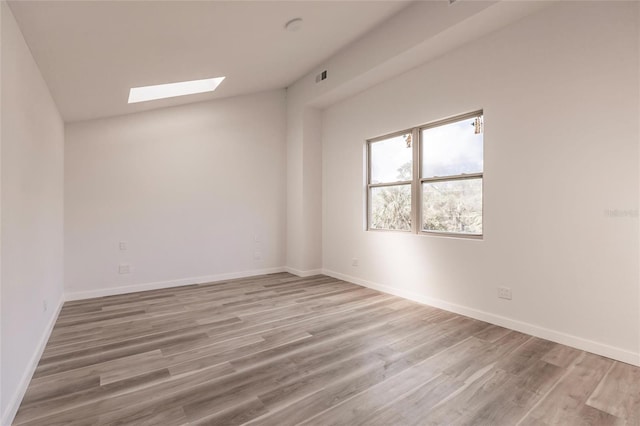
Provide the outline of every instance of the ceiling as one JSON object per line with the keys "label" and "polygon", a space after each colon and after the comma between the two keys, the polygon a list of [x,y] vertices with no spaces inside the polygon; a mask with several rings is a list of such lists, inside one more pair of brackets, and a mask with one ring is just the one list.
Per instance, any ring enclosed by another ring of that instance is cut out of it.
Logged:
{"label": "ceiling", "polygon": [[[46,1],[9,1],[10,6],[65,121],[69,122],[123,114],[162,107],[287,87],[333,54],[407,5],[407,1],[122,1]],[[129,88],[221,76],[227,77],[214,93],[201,94],[135,104],[127,104]],[[303,18],[303,27],[294,33],[284,30],[285,22],[297,17]]]}

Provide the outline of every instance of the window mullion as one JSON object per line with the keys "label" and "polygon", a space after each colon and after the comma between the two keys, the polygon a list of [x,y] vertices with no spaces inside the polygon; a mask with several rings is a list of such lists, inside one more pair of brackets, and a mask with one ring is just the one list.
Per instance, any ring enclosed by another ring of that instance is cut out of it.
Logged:
{"label": "window mullion", "polygon": [[412,189],[411,204],[412,232],[417,234],[420,230],[420,192],[420,169],[421,165],[420,150],[420,146],[421,144],[419,138],[420,135],[419,128],[413,128],[412,131],[413,167],[413,178],[411,187]]}
{"label": "window mullion", "polygon": [[420,183],[432,182],[447,181],[461,180],[470,179],[483,179],[483,173],[473,173],[471,174],[452,175],[444,176],[439,176],[427,178],[421,178]]}
{"label": "window mullion", "polygon": [[389,182],[379,183],[369,184],[368,187],[371,188],[386,187],[395,186],[408,185],[412,184],[413,180],[410,180],[406,181],[401,181]]}

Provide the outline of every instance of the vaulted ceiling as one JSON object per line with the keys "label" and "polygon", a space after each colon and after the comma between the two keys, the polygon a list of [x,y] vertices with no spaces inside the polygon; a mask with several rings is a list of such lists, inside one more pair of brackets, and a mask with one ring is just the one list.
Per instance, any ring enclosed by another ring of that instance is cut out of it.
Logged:
{"label": "vaulted ceiling", "polygon": [[[404,1],[11,1],[10,6],[65,121],[74,121],[123,114],[155,108],[287,87],[327,58],[399,11],[410,2]],[[227,77],[215,92],[136,104],[127,104],[129,89],[134,87],[221,76]],[[294,32],[285,31],[284,26],[287,21],[299,17],[303,19],[302,28]]]}

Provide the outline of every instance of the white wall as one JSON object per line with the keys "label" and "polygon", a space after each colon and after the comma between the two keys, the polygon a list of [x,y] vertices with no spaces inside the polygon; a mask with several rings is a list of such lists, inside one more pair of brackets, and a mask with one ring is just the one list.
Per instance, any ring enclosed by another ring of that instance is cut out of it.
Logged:
{"label": "white wall", "polygon": [[1,200],[2,206],[1,229],[1,359],[1,425],[10,424],[33,372],[62,302],[63,292],[63,162],[64,127],[60,116],[11,12],[5,2],[1,2],[1,52],[2,56],[1,75]]}
{"label": "white wall", "polygon": [[321,111],[312,107],[306,107],[295,100],[288,91],[287,102],[287,218],[286,226],[287,244],[286,266],[288,271],[301,276],[306,276],[320,273],[322,262],[322,203],[321,156]]}
{"label": "white wall", "polygon": [[[322,176],[320,155],[321,145],[320,109],[374,85],[465,43],[469,40],[496,30],[517,19],[547,6],[548,2],[533,1],[501,2],[480,0],[471,2],[458,2],[452,5],[439,1],[415,2],[320,64],[313,71],[302,77],[287,89],[287,270],[300,275],[316,274],[322,264],[321,197]],[[315,75],[322,70],[328,70],[328,78],[320,83],[315,82]]]}
{"label": "white wall", "polygon": [[[65,286],[69,298],[84,297],[278,270],[285,264],[285,98],[282,90],[188,105],[117,117],[69,124],[66,128],[65,159]],[[118,266],[122,263],[131,264],[131,274],[118,274]],[[119,251],[119,241],[127,242],[127,251]],[[258,250],[262,259],[254,258]]]}
{"label": "white wall", "polygon": [[[551,7],[327,109],[323,118],[323,264],[327,273],[400,294],[630,362],[638,363],[639,344],[638,193],[638,4],[629,2],[565,2]],[[485,112],[484,240],[474,240],[363,231],[364,180],[363,149],[365,139],[480,108]],[[510,286],[514,292],[512,302],[496,298],[496,286]],[[631,218],[607,215],[608,210],[630,212]],[[350,266],[352,257],[359,258],[359,267]]]}

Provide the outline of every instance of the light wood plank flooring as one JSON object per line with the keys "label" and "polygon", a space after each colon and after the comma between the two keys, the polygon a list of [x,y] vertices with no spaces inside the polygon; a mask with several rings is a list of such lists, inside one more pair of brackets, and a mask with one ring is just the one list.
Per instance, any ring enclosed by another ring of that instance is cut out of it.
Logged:
{"label": "light wood plank flooring", "polygon": [[323,276],[300,278],[286,273],[65,303],[14,423],[20,425],[232,425],[236,424],[271,425],[640,425],[640,369],[612,360]]}

